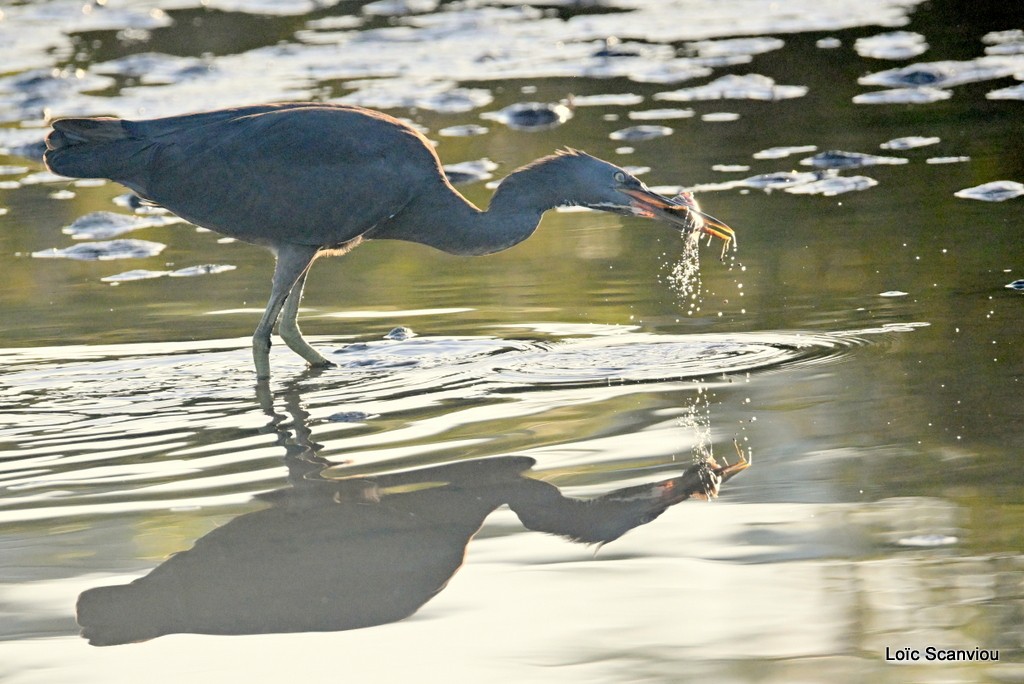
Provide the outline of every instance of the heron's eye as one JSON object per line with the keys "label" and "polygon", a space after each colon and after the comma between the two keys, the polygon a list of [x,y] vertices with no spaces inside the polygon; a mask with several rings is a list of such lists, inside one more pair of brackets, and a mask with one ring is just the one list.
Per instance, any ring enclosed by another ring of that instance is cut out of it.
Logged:
{"label": "heron's eye", "polygon": [[619,171],[614,174],[614,180],[618,183],[623,183],[626,181],[626,177],[624,173]]}

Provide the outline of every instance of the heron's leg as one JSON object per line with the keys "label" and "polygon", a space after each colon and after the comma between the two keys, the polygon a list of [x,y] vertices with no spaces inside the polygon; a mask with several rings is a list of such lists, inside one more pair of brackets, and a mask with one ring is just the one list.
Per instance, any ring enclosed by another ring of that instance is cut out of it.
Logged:
{"label": "heron's leg", "polygon": [[271,295],[264,313],[253,335],[253,356],[258,378],[270,378],[269,354],[271,333],[291,290],[304,274],[314,259],[318,250],[314,247],[291,245],[283,245],[277,249],[275,270],[273,278]]}
{"label": "heron's leg", "polygon": [[278,332],[281,337],[288,347],[304,358],[313,367],[324,367],[333,365],[305,341],[297,324],[297,317],[306,278],[309,271],[308,267],[298,278],[288,295],[278,322]]}

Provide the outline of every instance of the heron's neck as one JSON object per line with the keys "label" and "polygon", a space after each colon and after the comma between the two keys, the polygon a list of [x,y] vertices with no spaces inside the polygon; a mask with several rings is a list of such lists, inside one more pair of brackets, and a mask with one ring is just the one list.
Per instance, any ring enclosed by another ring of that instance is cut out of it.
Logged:
{"label": "heron's neck", "polygon": [[466,255],[484,255],[504,250],[528,238],[536,229],[544,212],[570,200],[556,170],[560,157],[549,157],[517,170],[504,179],[492,198],[488,210],[481,211],[449,185],[437,186],[436,191],[422,195],[372,237],[398,239],[426,244],[451,254]]}

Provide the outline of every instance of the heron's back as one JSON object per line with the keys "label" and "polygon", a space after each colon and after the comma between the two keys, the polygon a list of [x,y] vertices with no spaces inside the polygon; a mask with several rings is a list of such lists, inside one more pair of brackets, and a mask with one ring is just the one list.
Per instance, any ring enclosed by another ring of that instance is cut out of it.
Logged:
{"label": "heron's back", "polygon": [[399,212],[421,193],[433,191],[445,182],[438,158],[423,135],[387,115],[353,107],[304,103],[248,107],[142,121],[107,118],[58,119],[47,141],[46,164],[56,173],[73,177],[104,177],[120,182],[150,200],[201,226],[250,242],[273,245],[285,242],[326,246],[351,240]]}

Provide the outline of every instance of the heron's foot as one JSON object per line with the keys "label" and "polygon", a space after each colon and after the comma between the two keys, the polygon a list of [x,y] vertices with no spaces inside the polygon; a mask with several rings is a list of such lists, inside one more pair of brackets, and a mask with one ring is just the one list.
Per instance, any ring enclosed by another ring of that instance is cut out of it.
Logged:
{"label": "heron's foot", "polygon": [[291,339],[283,338],[286,343],[292,350],[303,358],[311,368],[326,368],[336,365],[328,360],[300,337],[297,339]]}
{"label": "heron's foot", "polygon": [[283,330],[279,332],[283,340],[289,348],[303,358],[311,368],[327,368],[336,365],[325,357],[310,345],[299,335],[289,334]]}
{"label": "heron's foot", "polygon": [[[256,371],[257,380],[265,382],[270,379],[271,375],[269,357],[269,350],[262,352],[254,344],[254,363]],[[307,362],[308,367],[312,369],[323,369],[335,367],[339,365],[328,360],[311,348],[312,355],[300,354]]]}
{"label": "heron's foot", "polygon": [[[330,368],[338,365],[323,356],[305,341],[301,336],[295,337],[286,337],[282,335],[283,340],[289,348],[303,358],[311,368],[318,369]],[[270,339],[257,336],[253,338],[253,356],[257,379],[264,380],[271,378],[269,355],[271,346]]]}

